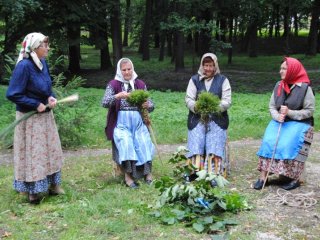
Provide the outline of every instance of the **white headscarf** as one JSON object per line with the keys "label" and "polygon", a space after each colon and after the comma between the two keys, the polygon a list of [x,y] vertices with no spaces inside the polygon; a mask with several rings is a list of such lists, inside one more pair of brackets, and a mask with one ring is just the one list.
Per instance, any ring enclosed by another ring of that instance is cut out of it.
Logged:
{"label": "white headscarf", "polygon": [[200,74],[200,79],[204,79],[206,76],[204,75],[203,62],[204,58],[206,57],[210,57],[214,62],[215,67],[215,71],[214,75],[218,74],[219,73],[220,73],[219,65],[218,64],[218,60],[215,54],[211,53],[206,53],[202,56],[201,60],[200,65],[198,72],[199,76]]}
{"label": "white headscarf", "polygon": [[24,39],[22,43],[22,47],[19,54],[18,60],[17,60],[16,64],[25,58],[29,58],[31,55],[31,57],[36,65],[41,71],[43,67],[43,66],[40,60],[37,55],[34,51],[36,49],[46,40],[49,38],[41,33],[34,32],[27,35]]}
{"label": "white headscarf", "polygon": [[[138,76],[134,70],[134,67],[132,61],[128,58],[122,58],[118,61],[117,66],[116,74],[114,78],[115,79],[121,82],[125,83],[125,88],[127,89],[129,83],[134,91],[134,81]],[[121,64],[124,62],[129,62],[131,64],[132,68],[132,76],[130,80],[125,80],[122,74],[121,69]]]}

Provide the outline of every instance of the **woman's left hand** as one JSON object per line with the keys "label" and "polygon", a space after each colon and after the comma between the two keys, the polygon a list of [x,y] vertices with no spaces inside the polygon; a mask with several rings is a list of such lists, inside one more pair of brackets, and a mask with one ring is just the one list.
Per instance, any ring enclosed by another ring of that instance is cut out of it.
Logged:
{"label": "woman's left hand", "polygon": [[50,96],[48,99],[48,104],[50,109],[51,107],[51,109],[55,107],[57,103],[57,101],[54,97]]}
{"label": "woman's left hand", "polygon": [[288,111],[289,110],[287,106],[283,105],[281,105],[280,112],[282,114],[285,116],[287,115]]}
{"label": "woman's left hand", "polygon": [[149,107],[149,103],[147,101],[143,103],[142,106],[144,109],[148,109]]}

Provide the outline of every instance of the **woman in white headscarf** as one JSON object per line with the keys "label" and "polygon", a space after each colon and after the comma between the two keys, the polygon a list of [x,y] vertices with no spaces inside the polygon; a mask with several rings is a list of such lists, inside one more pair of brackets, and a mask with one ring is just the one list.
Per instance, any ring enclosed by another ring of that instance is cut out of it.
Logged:
{"label": "woman in white headscarf", "polygon": [[[137,75],[134,69],[133,63],[127,58],[123,58],[118,61],[115,79],[110,81],[107,85],[104,97],[102,101],[102,107],[109,108],[105,132],[108,140],[112,140],[113,159],[119,168],[124,172],[126,185],[131,188],[138,188],[138,183],[134,180],[144,177],[147,184],[152,184],[152,179],[151,171],[152,169],[152,159],[154,154],[155,148],[151,140],[147,127],[144,123],[137,107],[130,105],[126,99],[127,99],[131,92],[137,89],[147,90],[145,83],[141,80],[137,79]],[[150,113],[154,108],[153,102],[149,99],[144,105]]]}
{"label": "woman in white headscarf", "polygon": [[45,59],[48,55],[49,47],[48,37],[40,33],[30,33],[24,38],[21,50],[7,90],[7,98],[16,104],[16,118],[20,118],[26,113],[35,109],[38,113],[23,121],[15,128],[14,139],[14,181],[13,185],[16,191],[28,194],[29,203],[36,204],[40,202],[39,193],[49,192],[54,195],[65,193],[60,186],[61,182],[61,171],[63,159],[60,140],[53,114],[51,109],[55,107],[57,101],[53,92],[51,79]]}
{"label": "woman in white headscarf", "polygon": [[[189,110],[188,121],[188,150],[187,157],[198,170],[206,169],[208,173],[213,172],[219,173],[225,170],[222,166],[221,161],[225,154],[225,147],[227,136],[227,130],[229,122],[227,110],[231,105],[231,87],[228,79],[224,75],[220,74],[217,57],[211,53],[205,53],[202,57],[199,69],[197,74],[191,77],[187,88],[185,100],[187,106]],[[195,105],[199,94],[204,91],[211,93],[219,97],[220,101],[219,108],[220,106],[221,113],[217,114],[210,114],[209,122],[206,127],[200,120],[200,114],[196,112]]]}

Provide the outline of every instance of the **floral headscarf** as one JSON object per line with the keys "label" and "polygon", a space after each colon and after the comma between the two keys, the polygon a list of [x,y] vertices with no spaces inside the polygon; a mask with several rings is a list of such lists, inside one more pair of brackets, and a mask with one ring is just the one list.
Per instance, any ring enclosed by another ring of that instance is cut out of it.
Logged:
{"label": "floral headscarf", "polygon": [[201,60],[200,65],[198,72],[199,76],[200,74],[200,79],[204,79],[206,76],[204,75],[203,62],[204,58],[209,57],[214,61],[215,69],[216,69],[214,75],[218,74],[219,73],[220,73],[219,65],[218,64],[218,60],[216,55],[212,53],[206,53],[202,56]]}
{"label": "floral headscarf", "polygon": [[[114,78],[117,80],[126,84],[130,84],[133,90],[134,88],[134,81],[138,76],[136,72],[134,70],[134,66],[132,62],[129,58],[122,58],[118,61],[117,65],[117,69],[116,74]],[[122,74],[121,69],[121,65],[123,62],[127,62],[131,63],[132,67],[132,78],[129,80],[125,80]]]}
{"label": "floral headscarf", "polygon": [[39,69],[42,70],[43,66],[40,60],[34,50],[38,48],[43,42],[48,40],[48,37],[44,35],[41,33],[34,32],[27,35],[24,39],[22,43],[22,47],[20,51],[18,59],[16,64],[25,58],[27,58],[31,57]]}
{"label": "floral headscarf", "polygon": [[281,90],[284,89],[284,91],[288,94],[290,93],[290,89],[289,84],[303,83],[307,83],[310,84],[310,80],[305,69],[301,63],[301,62],[294,58],[289,57],[285,57],[284,60],[287,64],[287,70],[285,78],[280,82],[278,89],[278,96],[282,95],[281,94]]}

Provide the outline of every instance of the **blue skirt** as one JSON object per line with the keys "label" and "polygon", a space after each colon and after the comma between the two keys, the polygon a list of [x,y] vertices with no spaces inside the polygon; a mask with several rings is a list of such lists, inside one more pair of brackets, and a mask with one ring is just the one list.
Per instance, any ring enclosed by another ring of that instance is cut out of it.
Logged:
{"label": "blue skirt", "polygon": [[148,162],[152,161],[155,152],[155,148],[153,144],[148,130],[141,117],[140,113],[137,111],[119,111],[118,113],[117,124],[114,130],[114,141],[119,153],[119,163],[130,160],[132,161],[136,161],[136,165],[139,166],[143,165]]}
{"label": "blue skirt", "polygon": [[46,177],[45,179],[33,182],[26,182],[22,181],[14,180],[13,185],[14,189],[19,192],[25,192],[30,194],[34,194],[43,193],[47,192],[51,184],[56,185],[60,185],[61,183],[61,171],[58,172],[53,174]]}
{"label": "blue skirt", "polygon": [[303,145],[304,141],[305,134],[311,126],[305,123],[295,121],[283,122],[281,127],[277,146],[275,147],[276,142],[280,123],[274,120],[271,120],[267,128],[266,128],[262,143],[258,152],[257,151],[257,155],[264,158],[272,158],[274,150],[276,150],[274,155],[274,159],[278,159],[295,160],[299,152]]}
{"label": "blue skirt", "polygon": [[227,131],[219,127],[215,122],[211,121],[208,125],[207,130],[203,123],[199,122],[194,129],[188,131],[188,143],[187,147],[189,151],[186,156],[189,158],[195,155],[209,155],[209,154],[218,156],[224,158],[227,135]]}

